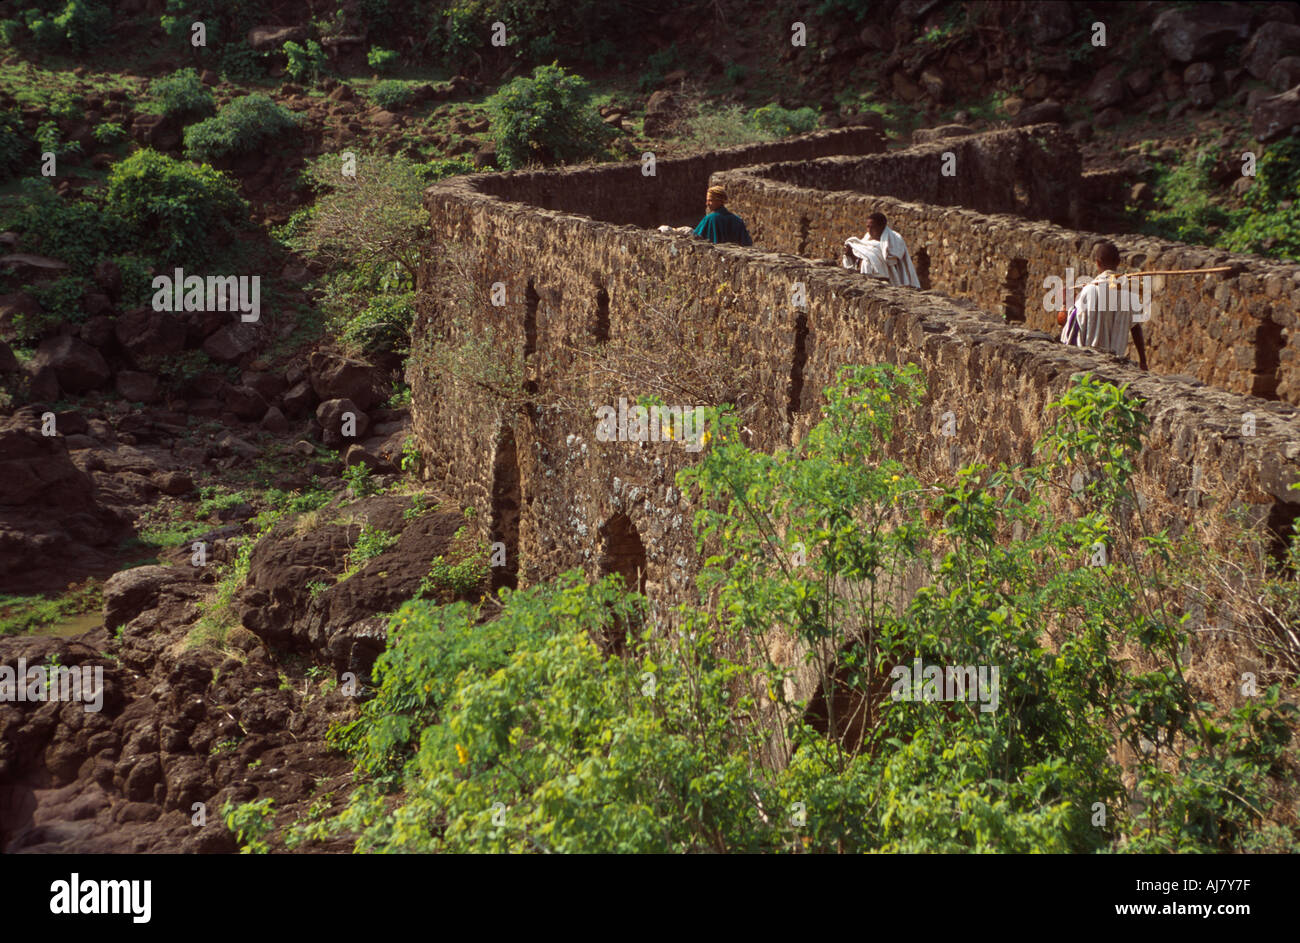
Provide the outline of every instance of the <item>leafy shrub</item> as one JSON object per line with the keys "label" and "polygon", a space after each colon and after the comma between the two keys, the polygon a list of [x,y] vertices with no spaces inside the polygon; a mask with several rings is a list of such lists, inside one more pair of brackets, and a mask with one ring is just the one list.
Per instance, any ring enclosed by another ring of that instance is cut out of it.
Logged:
{"label": "leafy shrub", "polygon": [[4,227],[21,233],[23,249],[57,258],[67,263],[75,270],[86,271],[112,247],[121,245],[122,222],[90,200],[66,200],[57,195],[48,177],[22,180],[18,204],[4,216]]}
{"label": "leafy shrub", "polygon": [[554,64],[535,68],[530,76],[520,76],[500,88],[486,103],[491,120],[491,133],[504,166],[508,168],[520,167],[533,162],[548,164],[585,160],[600,156],[612,132],[591,104],[588,86],[584,79]]}
{"label": "leafy shrub", "polygon": [[680,65],[681,55],[675,43],[664,49],[654,51],[647,56],[646,67],[639,80],[639,87],[642,92],[649,91],[662,82],[665,74],[672,71]]}
{"label": "leafy shrub", "polygon": [[321,45],[313,40],[308,40],[305,47],[293,41],[286,41],[282,47],[287,58],[286,73],[296,82],[308,82],[315,83],[323,72],[327,63],[327,58]]}
{"label": "leafy shrub", "polygon": [[686,121],[685,136],[692,149],[705,150],[771,141],[774,136],[771,132],[760,129],[751,123],[744,108],[738,105],[718,105],[711,103],[700,103],[695,116]]}
{"label": "leafy shrub", "polygon": [[0,19],[0,45],[9,46],[15,46],[24,33],[25,27],[22,21],[10,18]]}
{"label": "leafy shrub", "polygon": [[218,57],[217,68],[222,78],[230,82],[241,83],[253,82],[266,77],[272,52],[260,52],[242,43],[222,44]]}
{"label": "leafy shrub", "polygon": [[385,553],[395,545],[399,538],[395,535],[381,529],[375,529],[365,526],[359,535],[348,557],[348,563],[349,569],[358,569],[365,563]]}
{"label": "leafy shrub", "polygon": [[121,305],[128,309],[149,303],[154,293],[152,286],[152,272],[149,263],[137,255],[127,254],[119,254],[111,257],[121,273],[122,281]]}
{"label": "leafy shrub", "polygon": [[450,157],[433,160],[419,167],[419,172],[423,180],[429,183],[452,176],[480,172],[481,168],[477,167],[472,160],[462,157]]}
{"label": "leafy shrub", "polygon": [[1221,245],[1232,250],[1258,253],[1284,259],[1300,259],[1300,201],[1296,198],[1300,191],[1300,140],[1290,137],[1270,145],[1259,159],[1256,169],[1256,179],[1244,198],[1247,209],[1235,228],[1225,235]]}
{"label": "leafy shrub", "polygon": [[185,261],[207,258],[213,249],[213,236],[232,232],[236,224],[246,219],[248,208],[226,177],[206,164],[195,166],[148,149],[141,149],[113,165],[108,178],[106,205],[108,211],[121,220],[140,245],[158,253],[162,264],[169,264],[184,257]]}
{"label": "leafy shrub", "polygon": [[376,46],[372,46],[367,53],[367,63],[373,69],[380,72],[388,71],[396,66],[400,57],[396,51],[386,49]]}
{"label": "leafy shrub", "polygon": [[558,58],[589,61],[599,65],[611,55],[611,46],[621,51],[641,39],[643,8],[633,0],[454,0],[437,6],[425,35],[431,53],[438,53],[454,62],[467,60],[489,39],[494,21],[506,25],[506,46],[529,64],[548,62]]}
{"label": "leafy shrub", "polygon": [[479,587],[486,581],[489,571],[486,545],[480,541],[476,546],[466,527],[462,526],[453,537],[451,559],[439,555],[432,561],[428,574],[422,579],[417,595],[421,597],[447,594],[454,598],[464,595]]}
{"label": "leafy shrub", "polygon": [[173,72],[170,76],[154,79],[150,86],[150,94],[153,106],[162,114],[186,121],[192,121],[207,118],[216,113],[216,102],[212,90],[202,82],[195,68],[184,68]]}
{"label": "leafy shrub", "polygon": [[18,174],[24,163],[31,155],[31,139],[27,134],[19,114],[14,111],[0,111],[0,179],[5,179]]}
{"label": "leafy shrub", "polygon": [[353,498],[362,498],[376,493],[377,487],[372,478],[371,468],[362,462],[358,464],[345,468],[342,475],[349,493]]}
{"label": "leafy shrub", "polygon": [[346,346],[360,353],[395,352],[404,352],[409,344],[409,332],[414,315],[415,293],[410,291],[393,294],[381,293],[371,297],[365,307],[358,312],[344,318],[341,327],[340,339]]}
{"label": "leafy shrub", "polygon": [[60,51],[83,52],[108,40],[112,19],[112,13],[107,4],[85,0],[69,0],[59,13],[46,13],[36,9],[30,9],[24,14],[27,28],[37,46],[48,51]]}
{"label": "leafy shrub", "polygon": [[1136,208],[1129,208],[1140,231],[1170,239],[1287,259],[1300,257],[1300,207],[1294,199],[1300,182],[1300,142],[1291,137],[1268,146],[1256,165],[1256,180],[1244,198],[1245,207],[1236,209],[1223,205],[1211,173],[1224,164],[1234,164],[1235,156],[1225,155],[1219,147],[1203,148],[1177,166],[1157,169],[1153,179],[1154,207],[1138,216]]}
{"label": "leafy shrub", "polygon": [[333,498],[329,492],[317,489],[313,489],[300,494],[293,494],[277,489],[271,489],[266,492],[264,497],[273,508],[286,512],[299,514],[312,512],[328,505]]}
{"label": "leafy shrub", "polygon": [[270,797],[260,799],[236,805],[228,799],[223,805],[220,813],[227,828],[234,833],[243,853],[248,854],[267,854],[270,849],[264,837],[272,830],[274,823],[274,799]]}
{"label": "leafy shrub", "polygon": [[252,94],[231,101],[214,116],[191,126],[184,133],[186,154],[193,160],[210,161],[256,151],[282,135],[297,128],[299,123],[297,116],[265,95]]}
{"label": "leafy shrub", "polygon": [[127,138],[127,133],[121,125],[113,122],[99,122],[92,131],[93,135],[99,143],[110,146],[118,144]]}
{"label": "leafy shrub", "polygon": [[391,109],[403,107],[411,100],[414,92],[414,87],[406,82],[394,79],[379,81],[369,90],[368,97],[382,108]]}
{"label": "leafy shrub", "polygon": [[23,286],[22,290],[32,295],[41,304],[42,314],[33,318],[21,313],[14,314],[12,325],[20,341],[35,342],[59,325],[84,321],[86,316],[82,303],[85,293],[93,288],[91,282],[83,277],[69,275],[44,282]]}
{"label": "leafy shrub", "polygon": [[380,287],[381,269],[399,265],[413,284],[422,251],[421,237],[428,218],[421,204],[425,183],[419,166],[404,156],[357,150],[354,176],[344,176],[341,154],[323,155],[308,164],[304,173],[311,185],[323,192],[299,234],[290,239],[294,248],[338,267],[376,266],[366,273],[372,289]]}
{"label": "leafy shrub", "polygon": [[753,127],[778,137],[783,137],[813,131],[817,127],[818,112],[809,106],[793,110],[784,108],[774,103],[753,110],[748,117],[748,121]]}
{"label": "leafy shrub", "polygon": [[[1291,821],[1285,793],[1274,789],[1297,713],[1274,686],[1237,708],[1200,704],[1182,669],[1188,634],[1181,625],[1168,534],[1145,532],[1132,485],[1147,419],[1121,389],[1081,376],[1052,407],[1059,416],[1038,445],[1042,461],[1026,468],[968,466],[953,481],[921,482],[884,452],[899,416],[910,414],[924,398],[917,367],[844,367],[827,393],[822,419],[797,448],[774,455],[748,450],[730,409],[710,411],[715,444],[676,478],[694,506],[701,551],[710,551],[698,582],[704,604],[673,612],[677,631],[646,628],[646,602],[612,575],[593,585],[578,570],[523,592],[502,591],[502,613],[487,622],[475,607],[409,601],[390,620],[388,647],[375,664],[376,696],[329,739],[352,752],[363,777],[338,825],[357,833],[357,851],[748,852],[1217,852],[1253,847],[1265,814]],[[944,695],[897,699],[896,666],[998,666],[997,704],[943,703]],[[791,698],[791,675],[810,671],[826,697]],[[808,655],[781,666],[769,654],[775,631]],[[1090,482],[1063,512],[1056,504],[1076,469]],[[1098,540],[1114,551],[1100,566],[1087,563]],[[1130,748],[1129,769],[1110,759],[1117,740]],[[1273,828],[1269,841],[1294,850],[1294,836]],[[599,645],[620,639],[625,652],[609,658]],[[1013,522],[1023,527],[1024,539],[1007,539]]]}
{"label": "leafy shrub", "polygon": [[63,140],[57,122],[51,120],[39,123],[34,136],[41,154],[52,153],[59,157],[82,153],[82,148],[80,142]]}

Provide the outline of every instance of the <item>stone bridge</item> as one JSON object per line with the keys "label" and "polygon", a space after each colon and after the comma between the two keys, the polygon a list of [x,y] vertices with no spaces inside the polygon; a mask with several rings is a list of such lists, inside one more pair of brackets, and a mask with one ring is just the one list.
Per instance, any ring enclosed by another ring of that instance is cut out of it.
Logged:
{"label": "stone bridge", "polygon": [[[478,512],[507,550],[512,579],[525,586],[576,566],[591,574],[623,572],[661,606],[692,598],[699,561],[691,526],[692,509],[674,485],[675,472],[697,458],[674,442],[597,441],[596,408],[651,392],[616,376],[594,375],[577,410],[543,405],[565,376],[582,367],[582,352],[612,340],[633,346],[648,362],[677,356],[646,307],[673,298],[676,326],[723,376],[742,375],[748,445],[767,450],[797,442],[818,418],[822,390],[843,364],[916,363],[929,390],[891,449],[915,468],[951,474],[954,443],[961,461],[1026,462],[1048,419],[1046,408],[1081,370],[1132,388],[1153,420],[1137,483],[1161,522],[1179,529],[1196,515],[1239,508],[1280,534],[1300,512],[1300,494],[1286,487],[1300,476],[1300,383],[1287,341],[1300,299],[1300,266],[1144,238],[1116,237],[1127,267],[1187,267],[1240,262],[1235,274],[1159,282],[1149,330],[1151,373],[1101,353],[1063,347],[1040,295],[1044,276],[1087,271],[1095,234],[1064,227],[1085,225],[1077,148],[1056,125],[966,136],[888,154],[871,129],[852,129],[657,164],[652,177],[637,163],[462,177],[434,184],[426,193],[433,242],[470,249],[470,279],[485,293],[497,282],[503,305],[482,304],[457,323],[444,296],[429,290],[437,271],[424,270],[415,348],[462,341],[490,327],[495,350],[521,360],[535,404],[522,409],[472,409],[465,390],[417,357],[410,371],[415,422],[431,477]],[[826,263],[847,234],[861,234],[871,208],[883,208],[923,265],[930,291],[889,287]],[[754,247],[719,246],[653,230],[657,223],[695,222],[709,181],[722,183],[756,239]],[[942,154],[955,154],[957,175],[940,175]],[[944,437],[942,417],[953,412],[956,438]]]}

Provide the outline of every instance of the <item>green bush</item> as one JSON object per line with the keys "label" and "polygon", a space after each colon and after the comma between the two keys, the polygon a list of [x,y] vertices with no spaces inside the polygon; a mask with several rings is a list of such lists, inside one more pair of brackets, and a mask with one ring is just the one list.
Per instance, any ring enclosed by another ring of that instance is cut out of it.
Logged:
{"label": "green bush", "polygon": [[231,101],[217,115],[187,128],[184,135],[186,153],[192,160],[210,161],[257,151],[282,135],[297,128],[299,123],[297,116],[265,95],[251,94]]}
{"label": "green bush", "polygon": [[134,254],[119,254],[111,257],[112,261],[118,266],[122,279],[121,306],[125,309],[141,306],[149,303],[154,293],[152,286],[152,272],[148,261]]}
{"label": "green bush", "polygon": [[[766,455],[741,444],[740,419],[727,409],[709,411],[713,446],[676,478],[693,503],[704,568],[698,581],[702,603],[675,610],[672,625],[651,626],[645,600],[612,575],[592,585],[578,570],[524,592],[501,591],[503,607],[494,619],[476,607],[409,601],[389,621],[388,647],[375,664],[376,696],[329,737],[356,757],[358,785],[338,825],[357,834],[356,851],[663,852],[1221,852],[1253,848],[1266,815],[1291,821],[1287,794],[1276,788],[1297,713],[1276,684],[1239,707],[1211,708],[1184,677],[1185,631],[1170,537],[1144,530],[1133,489],[1146,418],[1123,390],[1083,375],[1062,395],[1034,466],[965,468],[952,480],[918,481],[885,447],[924,397],[918,367],[844,367],[827,393],[822,419],[797,448]],[[996,666],[995,699],[947,698],[929,688],[898,700],[897,667]],[[795,672],[820,681],[821,705],[790,695]],[[1059,510],[1073,470],[1086,472],[1090,484]],[[772,641],[789,638],[806,658],[773,659]],[[1274,828],[1268,840],[1294,851],[1294,836]],[[1129,746],[1129,768],[1111,759],[1117,741]],[[610,658],[599,641],[624,643],[622,654]],[[1106,562],[1094,562],[1098,540],[1113,550]]]}
{"label": "green bush", "polygon": [[396,51],[385,49],[373,45],[369,50],[367,56],[367,63],[373,69],[380,72],[385,72],[395,68],[401,56]]}
{"label": "green bush", "polygon": [[374,295],[360,312],[344,319],[344,323],[338,325],[340,340],[349,348],[363,354],[386,352],[404,353],[409,345],[409,333],[414,315],[415,292],[404,292],[393,294],[382,293]]}
{"label": "green bush", "polygon": [[348,565],[350,569],[358,569],[365,563],[385,553],[397,543],[399,536],[380,529],[376,529],[364,526],[348,556]]}
{"label": "green bush", "polygon": [[422,179],[429,183],[452,176],[481,172],[481,168],[477,167],[472,160],[462,157],[450,157],[433,160],[423,165],[419,169]]}
{"label": "green bush", "polygon": [[4,214],[4,227],[21,233],[23,250],[50,256],[65,262],[75,271],[85,272],[112,247],[120,247],[122,239],[122,222],[91,200],[70,200],[59,197],[48,177],[23,179],[16,205]]}
{"label": "green bush", "polygon": [[[590,62],[601,68],[613,49],[624,50],[642,40],[644,9],[634,0],[450,0],[434,12],[425,35],[429,51],[456,63],[467,60],[490,39],[493,23],[500,21],[505,25],[507,48],[528,64],[544,63],[560,58]],[[404,30],[399,35],[407,35],[414,30]]]}
{"label": "green bush", "polygon": [[5,179],[19,174],[25,162],[32,158],[32,142],[25,130],[20,113],[11,111],[0,111],[0,179]]}
{"label": "green bush", "polygon": [[34,285],[26,285],[22,288],[38,301],[48,317],[61,323],[73,324],[86,320],[86,312],[82,305],[82,300],[88,291],[94,290],[90,280],[70,274]]}
{"label": "green bush", "polygon": [[25,33],[25,26],[22,21],[10,18],[0,19],[0,45],[9,46],[15,46]]}
{"label": "green bush", "polygon": [[213,237],[230,233],[247,219],[248,208],[226,177],[206,164],[195,166],[185,161],[173,159],[150,149],[141,149],[113,165],[109,175],[105,199],[107,211],[121,220],[138,245],[156,253],[164,265],[208,258],[214,248]]}
{"label": "green bush", "polygon": [[313,40],[308,40],[305,47],[293,41],[284,42],[283,51],[287,57],[286,72],[295,82],[304,82],[315,83],[324,71],[327,63],[327,58],[321,45]]}
{"label": "green bush", "polygon": [[87,279],[76,276],[64,276],[45,282],[23,285],[21,290],[31,295],[41,305],[41,311],[33,316],[20,312],[12,315],[11,326],[19,343],[26,345],[33,345],[65,324],[75,324],[85,321],[85,312],[81,302],[91,284]]}
{"label": "green bush", "polygon": [[414,87],[410,84],[400,80],[390,79],[378,82],[368,91],[368,97],[382,108],[393,109],[402,107],[409,103],[414,93]]}
{"label": "green bush", "polygon": [[1300,259],[1300,139],[1290,137],[1270,145],[1258,160],[1255,182],[1245,195],[1246,212],[1241,215],[1237,224],[1222,240],[1222,246],[1237,251],[1251,252],[1283,259]]}
{"label": "green bush", "polygon": [[57,13],[31,9],[24,14],[26,26],[37,46],[47,51],[84,52],[109,40],[109,31],[112,24],[112,13],[107,4],[85,0],[69,0]]}
{"label": "green bush", "polygon": [[664,49],[657,50],[649,54],[646,59],[646,67],[639,79],[639,87],[642,92],[649,91],[662,82],[664,75],[678,67],[681,62],[681,55],[675,43]]}
{"label": "green bush", "polygon": [[113,146],[127,139],[127,133],[121,125],[113,122],[100,122],[93,129],[93,135],[98,142],[105,145]]}
{"label": "green bush", "polygon": [[773,133],[756,127],[749,119],[743,107],[738,105],[722,105],[707,102],[699,104],[696,115],[686,122],[685,137],[693,150],[707,150],[765,142],[773,139]]}
{"label": "green bush", "polygon": [[41,154],[52,153],[59,157],[82,153],[82,147],[79,141],[64,141],[56,121],[42,121],[38,126],[34,136]]}
{"label": "green bush", "polygon": [[242,853],[249,854],[269,854],[269,844],[265,839],[274,827],[274,798],[266,797],[236,805],[228,799],[219,810],[224,823],[229,831],[235,834]]}
{"label": "green bush", "polygon": [[555,64],[536,67],[530,76],[520,76],[498,90],[486,103],[491,120],[491,133],[504,166],[512,168],[535,162],[549,164],[586,160],[601,156],[612,133],[591,102],[587,81]]}
{"label": "green bush", "polygon": [[187,122],[206,118],[216,114],[215,98],[211,89],[202,82],[195,68],[183,68],[174,72],[169,76],[156,79],[150,84],[150,94],[153,106],[162,114],[180,119]]}
{"label": "green bush", "polygon": [[1185,242],[1286,259],[1300,257],[1300,207],[1294,198],[1300,183],[1300,143],[1294,137],[1269,145],[1257,163],[1255,184],[1247,191],[1242,208],[1230,208],[1219,194],[1210,172],[1225,162],[1236,165],[1237,155],[1226,155],[1217,147],[1200,149],[1187,160],[1170,168],[1158,168],[1153,177],[1153,207],[1140,213],[1136,207],[1128,208],[1141,232]]}
{"label": "green bush", "polygon": [[786,137],[791,135],[805,133],[813,130],[817,127],[818,112],[809,106],[794,110],[786,109],[776,104],[772,103],[753,110],[748,116],[748,121],[753,127],[778,137]]}

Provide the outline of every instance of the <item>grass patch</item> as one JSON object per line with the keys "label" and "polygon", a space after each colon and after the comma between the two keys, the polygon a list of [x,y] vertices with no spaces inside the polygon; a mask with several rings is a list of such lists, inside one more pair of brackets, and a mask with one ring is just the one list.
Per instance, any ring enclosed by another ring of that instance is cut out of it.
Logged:
{"label": "grass patch", "polygon": [[94,611],[102,607],[102,584],[95,580],[89,580],[81,587],[59,596],[39,595],[16,595],[0,594],[0,636],[31,634],[77,615]]}
{"label": "grass patch", "polygon": [[348,556],[345,569],[337,581],[342,582],[356,574],[366,563],[388,551],[398,541],[399,536],[383,530],[363,525],[362,530]]}

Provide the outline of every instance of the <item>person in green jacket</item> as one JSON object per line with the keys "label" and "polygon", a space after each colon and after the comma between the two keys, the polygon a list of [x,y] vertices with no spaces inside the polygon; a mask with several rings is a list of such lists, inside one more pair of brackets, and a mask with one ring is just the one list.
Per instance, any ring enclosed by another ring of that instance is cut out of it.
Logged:
{"label": "person in green jacket", "polygon": [[744,246],[752,246],[752,240],[742,220],[725,208],[726,193],[723,187],[715,186],[708,188],[706,196],[706,214],[693,231],[694,235],[707,239],[714,244],[723,243],[734,243]]}

